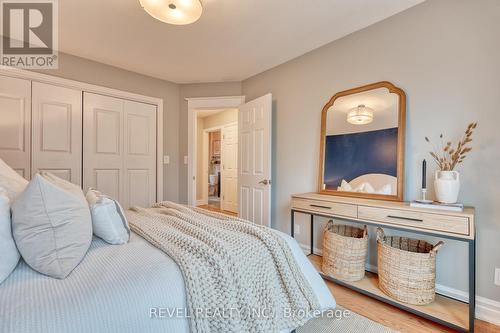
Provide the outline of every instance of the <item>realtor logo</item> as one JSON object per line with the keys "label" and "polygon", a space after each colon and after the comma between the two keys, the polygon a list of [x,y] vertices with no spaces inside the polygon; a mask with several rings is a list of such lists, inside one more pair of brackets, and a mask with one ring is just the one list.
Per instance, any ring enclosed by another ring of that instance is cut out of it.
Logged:
{"label": "realtor logo", "polygon": [[57,10],[57,0],[0,0],[1,33],[2,37],[1,50],[1,64],[7,66],[32,69],[54,69],[58,67],[58,60],[57,51],[58,47]]}

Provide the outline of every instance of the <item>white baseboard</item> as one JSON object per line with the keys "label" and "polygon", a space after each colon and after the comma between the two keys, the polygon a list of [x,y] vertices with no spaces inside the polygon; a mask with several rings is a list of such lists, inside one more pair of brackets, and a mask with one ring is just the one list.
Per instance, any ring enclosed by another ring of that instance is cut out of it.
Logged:
{"label": "white baseboard", "polygon": [[476,312],[475,314],[476,318],[496,325],[500,325],[500,302],[495,301],[481,296],[476,296]]}
{"label": "white baseboard", "polygon": [[[476,309],[475,318],[497,325],[500,325],[500,302],[496,301],[480,296],[476,296]],[[436,292],[442,295],[459,300],[467,303],[469,299],[469,293],[464,291],[439,284],[436,284]],[[306,255],[310,253],[310,245],[299,243],[300,246]],[[370,264],[366,264],[366,270],[376,273],[379,271],[376,266]],[[322,249],[314,247],[314,254],[318,255],[322,255]]]}

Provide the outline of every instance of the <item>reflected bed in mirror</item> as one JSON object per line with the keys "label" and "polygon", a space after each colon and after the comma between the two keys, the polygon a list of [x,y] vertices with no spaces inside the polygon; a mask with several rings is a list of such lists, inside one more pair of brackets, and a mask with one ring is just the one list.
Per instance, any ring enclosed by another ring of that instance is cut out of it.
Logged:
{"label": "reflected bed in mirror", "polygon": [[320,192],[330,194],[394,200],[403,200],[403,154],[405,125],[405,93],[387,81],[369,85],[341,92],[333,96],[325,106],[322,113],[322,122],[320,164]]}

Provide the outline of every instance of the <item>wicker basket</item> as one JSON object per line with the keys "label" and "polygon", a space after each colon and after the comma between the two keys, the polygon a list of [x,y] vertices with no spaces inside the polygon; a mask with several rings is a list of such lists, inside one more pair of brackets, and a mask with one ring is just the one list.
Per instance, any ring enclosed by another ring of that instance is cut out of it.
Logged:
{"label": "wicker basket", "polygon": [[436,255],[439,248],[445,244],[441,241],[434,246],[425,241],[403,237],[393,237],[385,236],[382,228],[377,228],[378,260],[379,288],[385,293],[395,299],[402,302],[415,305],[425,305],[433,302],[435,297]]}
{"label": "wicker basket", "polygon": [[368,243],[368,237],[366,225],[363,230],[352,226],[335,224],[330,220],[325,228],[323,242],[323,252],[322,269],[323,273],[338,279],[348,281],[356,281],[362,279],[365,274],[365,263],[367,255]]}

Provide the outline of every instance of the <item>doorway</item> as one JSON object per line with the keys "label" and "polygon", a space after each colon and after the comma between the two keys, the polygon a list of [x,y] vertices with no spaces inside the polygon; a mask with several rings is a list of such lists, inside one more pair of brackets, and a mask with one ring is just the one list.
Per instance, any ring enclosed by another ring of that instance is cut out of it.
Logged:
{"label": "doorway", "polygon": [[229,108],[225,109],[210,109],[198,110],[196,113],[197,134],[196,153],[197,157],[196,174],[196,201],[197,205],[214,211],[227,212],[237,214],[238,208],[238,109],[234,108]]}
{"label": "doorway", "polygon": [[[272,94],[267,94],[245,103],[245,96],[185,98],[188,104],[188,154],[185,158],[188,172],[187,182],[188,204],[194,206],[206,205],[206,209],[211,209],[208,205],[208,171],[199,173],[209,163],[198,163],[202,158],[199,154],[208,156],[208,154],[200,153],[196,147],[208,147],[199,143],[204,134],[199,133],[200,126],[198,116],[204,112],[214,112],[214,110],[229,109],[237,110],[238,117],[236,127],[221,130],[221,175],[220,179],[221,189],[221,210],[228,209],[236,211],[239,217],[261,225],[271,226],[271,203],[272,121]],[[225,189],[225,184],[236,184],[234,192],[234,208],[226,208],[226,203],[233,204],[227,196],[231,191]],[[224,154],[236,156],[234,167],[224,164]],[[207,191],[206,201],[199,195],[198,186],[198,179],[203,179],[201,185],[201,191]],[[238,141],[234,144],[225,144],[226,133]]]}

